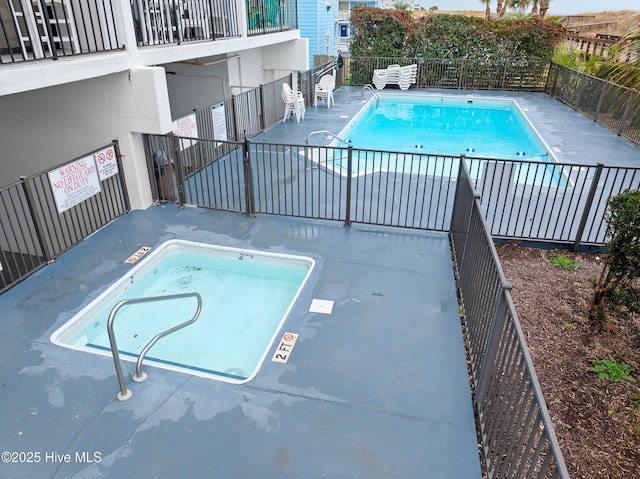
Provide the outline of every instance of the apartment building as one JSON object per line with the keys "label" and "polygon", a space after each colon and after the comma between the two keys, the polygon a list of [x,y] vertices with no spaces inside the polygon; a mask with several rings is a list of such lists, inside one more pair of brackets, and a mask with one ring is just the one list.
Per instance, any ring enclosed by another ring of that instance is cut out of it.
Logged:
{"label": "apartment building", "polygon": [[336,0],[298,0],[298,11],[299,25],[301,36],[308,39],[309,43],[309,59],[308,68],[314,68],[314,55],[336,55],[336,48],[335,48],[337,36],[336,32],[337,18]]}
{"label": "apartment building", "polygon": [[338,0],[337,24],[336,29],[336,48],[337,52],[348,52],[351,35],[350,16],[351,11],[355,6],[378,7],[380,6],[378,0],[369,1],[365,0]]}
{"label": "apartment building", "polygon": [[121,150],[123,167],[132,208],[146,208],[151,202],[149,176],[143,143],[143,134],[166,134],[176,129],[176,121],[198,109],[213,105],[236,92],[280,78],[294,71],[306,69],[309,56],[308,40],[300,36],[296,0],[92,0],[9,0],[0,3],[0,187],[73,159],[117,139]]}

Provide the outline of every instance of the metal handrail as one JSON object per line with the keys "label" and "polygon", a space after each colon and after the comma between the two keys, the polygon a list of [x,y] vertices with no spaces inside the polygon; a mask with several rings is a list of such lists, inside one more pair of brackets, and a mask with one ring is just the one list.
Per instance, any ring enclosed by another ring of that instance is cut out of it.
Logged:
{"label": "metal handrail", "polygon": [[376,109],[379,105],[380,98],[379,96],[375,91],[372,86],[371,84],[365,84],[362,89],[361,92],[361,100],[365,99],[364,98],[364,94],[365,90],[369,90],[372,94],[376,100]]}
{"label": "metal handrail", "polygon": [[309,145],[309,140],[311,136],[318,134],[326,134],[332,137],[333,138],[343,142],[349,145],[350,141],[339,137],[331,132],[327,130],[317,130],[319,131],[314,131],[309,133],[306,138],[306,145]]}
{"label": "metal handrail", "polygon": [[339,137],[331,132],[327,130],[318,130],[309,133],[306,138],[305,155],[305,170],[309,169],[308,163],[309,161],[309,156],[308,152],[309,140],[311,136],[318,134],[325,134],[330,136],[335,139],[344,143],[350,146],[352,142]]}
{"label": "metal handrail", "polygon": [[196,292],[191,292],[179,294],[160,296],[125,299],[117,303],[110,312],[107,324],[107,330],[111,346],[120,391],[117,395],[117,399],[121,401],[131,398],[132,392],[126,388],[115,337],[113,326],[117,312],[125,305],[136,304],[167,300],[180,299],[188,297],[195,297],[197,300],[197,308],[193,317],[189,320],[158,334],[152,338],[139,355],[136,366],[136,376],[132,379],[137,382],[145,381],[147,374],[141,372],[141,367],[144,357],[150,348],[161,338],[195,322],[199,317],[202,307],[202,299],[200,294]]}

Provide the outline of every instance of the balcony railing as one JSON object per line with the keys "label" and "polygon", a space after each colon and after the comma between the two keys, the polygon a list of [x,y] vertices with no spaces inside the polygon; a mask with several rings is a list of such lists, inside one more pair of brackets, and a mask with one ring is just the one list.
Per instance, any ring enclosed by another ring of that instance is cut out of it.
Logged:
{"label": "balcony railing", "polygon": [[[241,32],[242,11],[237,0],[130,0],[130,10],[125,0],[94,0],[87,2],[80,0],[7,0],[6,4],[0,1],[0,64],[4,64],[45,59],[57,59],[61,57],[117,50],[126,48],[121,15],[132,17],[137,47],[176,44],[239,37]],[[297,28],[297,0],[246,0],[246,34],[252,36],[288,30]]]}
{"label": "balcony railing", "polygon": [[188,42],[219,39],[239,36],[238,19],[236,0],[131,0],[131,4],[138,46],[169,44],[179,44]]}
{"label": "balcony railing", "polygon": [[43,59],[57,59],[61,57],[122,49],[122,32],[118,30],[114,12],[114,4],[118,0],[94,0],[90,2],[83,2],[79,0],[9,0],[0,5],[0,64]]}
{"label": "balcony railing", "polygon": [[296,29],[298,25],[297,12],[297,0],[246,0],[247,10],[247,14],[248,36],[260,35],[263,34]]}

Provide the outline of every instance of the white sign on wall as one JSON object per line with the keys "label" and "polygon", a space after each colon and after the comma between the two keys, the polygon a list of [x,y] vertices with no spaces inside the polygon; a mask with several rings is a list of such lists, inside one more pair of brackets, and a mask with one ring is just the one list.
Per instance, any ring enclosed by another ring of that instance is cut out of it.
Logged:
{"label": "white sign on wall", "polygon": [[216,140],[227,141],[226,117],[225,112],[224,103],[220,103],[217,105],[212,106],[212,114],[214,134],[214,139]]}
{"label": "white sign on wall", "polygon": [[67,164],[49,172],[48,175],[56,204],[58,213],[62,213],[85,200],[97,194],[101,191],[99,175],[93,154]]}
{"label": "white sign on wall", "polygon": [[114,146],[110,146],[94,154],[96,163],[97,164],[100,181],[103,181],[112,176],[116,175],[118,172],[118,167]]}
{"label": "white sign on wall", "polygon": [[[196,114],[192,113],[173,122],[173,132],[177,137],[198,138],[198,132]],[[184,138],[180,138],[180,149],[181,151],[197,143],[197,141]]]}

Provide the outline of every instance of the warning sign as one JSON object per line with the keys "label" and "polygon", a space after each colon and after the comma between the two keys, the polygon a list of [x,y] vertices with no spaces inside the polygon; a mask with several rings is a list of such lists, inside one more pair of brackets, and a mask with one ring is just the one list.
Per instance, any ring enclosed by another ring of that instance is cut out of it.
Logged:
{"label": "warning sign", "polygon": [[58,213],[62,213],[89,198],[101,192],[100,181],[93,154],[65,165],[49,172],[48,175],[53,194],[57,207]]}
{"label": "warning sign", "polygon": [[226,116],[224,103],[220,103],[211,107],[214,135],[214,139],[217,140],[227,141]]}
{"label": "warning sign", "polygon": [[100,181],[103,181],[112,176],[116,175],[118,172],[118,168],[115,150],[112,145],[99,151],[94,154],[98,170]]}
{"label": "warning sign", "polygon": [[[179,142],[181,151],[197,143],[198,133],[196,114],[194,113],[176,120],[173,124],[173,132],[176,136],[181,137]],[[188,138],[195,138],[192,140]]]}

